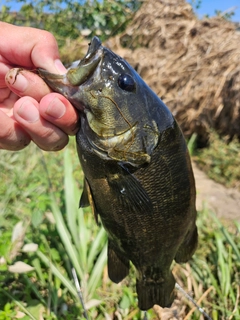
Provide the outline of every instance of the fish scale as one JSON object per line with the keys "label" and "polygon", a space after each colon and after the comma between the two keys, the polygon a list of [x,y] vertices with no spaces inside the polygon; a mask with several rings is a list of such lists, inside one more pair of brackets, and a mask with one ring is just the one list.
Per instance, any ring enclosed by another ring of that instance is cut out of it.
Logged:
{"label": "fish scale", "polygon": [[98,37],[93,37],[87,53],[77,66],[69,69],[66,75],[55,75],[40,69],[39,74],[53,90],[62,94],[79,110],[80,120],[80,128],[76,136],[78,154],[85,178],[83,193],[80,202],[80,206],[86,206],[91,204],[96,220],[100,219],[108,234],[108,271],[110,279],[117,283],[124,279],[129,274],[129,262],[131,261],[137,270],[136,281],[139,309],[146,310],[157,304],[163,307],[169,307],[174,299],[175,280],[171,271],[172,261],[185,262],[191,258],[197,246],[197,237],[195,198],[195,184],[190,159],[184,137],[174,117],[165,105],[126,61],[102,45]]}

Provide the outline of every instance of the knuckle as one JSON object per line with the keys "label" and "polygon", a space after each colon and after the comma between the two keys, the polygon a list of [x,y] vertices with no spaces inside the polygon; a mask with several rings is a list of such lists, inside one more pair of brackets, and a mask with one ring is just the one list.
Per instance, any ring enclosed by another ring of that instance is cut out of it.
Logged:
{"label": "knuckle", "polygon": [[54,132],[55,131],[51,128],[45,128],[45,130],[41,132],[41,139],[43,142],[47,144],[48,143],[52,140],[53,140],[53,136],[55,135]]}
{"label": "knuckle", "polygon": [[41,37],[44,42],[57,44],[57,42],[53,34],[45,30],[42,30],[42,32]]}
{"label": "knuckle", "polygon": [[5,130],[1,130],[1,135],[0,133],[1,139],[1,141],[11,141],[11,139],[13,136],[13,128],[11,126],[7,126],[3,129]]}
{"label": "knuckle", "polygon": [[9,97],[11,93],[10,89],[8,88],[0,88],[0,102],[2,102],[9,98]]}
{"label": "knuckle", "polygon": [[3,132],[2,130],[0,136],[1,140],[0,149],[10,150],[15,151],[21,150],[27,146],[30,142],[31,141],[30,138],[27,137],[20,134],[18,135],[15,134],[17,133],[13,131],[11,127],[7,127]]}
{"label": "knuckle", "polygon": [[41,138],[37,141],[34,142],[42,149],[46,151],[56,151],[60,150],[64,148],[68,142],[68,136],[62,132],[58,132],[54,131],[51,129],[47,129],[41,134]]}

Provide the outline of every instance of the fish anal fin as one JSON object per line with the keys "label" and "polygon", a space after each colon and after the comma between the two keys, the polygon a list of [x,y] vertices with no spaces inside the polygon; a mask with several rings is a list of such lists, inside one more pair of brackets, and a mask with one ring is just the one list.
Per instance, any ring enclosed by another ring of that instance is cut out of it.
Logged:
{"label": "fish anal fin", "polygon": [[184,263],[188,261],[191,258],[195,251],[197,247],[198,243],[198,233],[197,228],[195,225],[191,231],[192,232],[188,232],[184,240],[184,241],[179,248],[175,257],[175,261],[178,263]]}
{"label": "fish anal fin", "polygon": [[118,283],[124,279],[129,273],[129,260],[122,255],[116,252],[116,251],[109,240],[108,249],[108,273],[109,277],[113,282]]}
{"label": "fish anal fin", "polygon": [[91,191],[90,186],[86,178],[85,177],[84,182],[83,191],[80,199],[79,206],[80,207],[86,207],[90,205],[92,212],[93,212],[96,223],[98,224],[98,214],[96,210],[96,206],[95,205],[93,196]]}

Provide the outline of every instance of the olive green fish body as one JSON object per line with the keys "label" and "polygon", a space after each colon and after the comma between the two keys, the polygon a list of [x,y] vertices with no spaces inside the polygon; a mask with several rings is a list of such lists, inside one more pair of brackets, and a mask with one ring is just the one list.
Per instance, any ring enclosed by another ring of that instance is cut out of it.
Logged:
{"label": "olive green fish body", "polygon": [[128,276],[130,260],[137,269],[137,285],[139,309],[146,310],[157,304],[163,307],[170,306],[174,298],[174,289],[175,281],[170,269],[173,259],[177,262],[186,262],[193,254],[197,245],[197,237],[195,199],[195,184],[189,156],[183,135],[170,111],[127,62],[101,45],[100,41],[95,37],[89,47],[88,53],[75,69],[70,69],[66,75],[57,77],[40,69],[40,73],[45,80],[54,90],[63,94],[79,109],[81,126],[77,136],[77,144],[78,154],[85,177],[84,189],[79,206],[92,206],[96,220],[100,217],[109,237],[108,252],[108,270],[110,279],[116,283]]}
{"label": "olive green fish body", "polygon": [[169,306],[174,298],[173,292],[175,281],[170,270],[171,264],[174,258],[177,262],[186,262],[195,251],[197,242],[197,230],[195,224],[195,195],[194,180],[192,175],[189,157],[184,140],[176,122],[174,122],[174,126],[166,131],[161,141],[153,152],[152,159],[148,165],[139,169],[126,167],[114,160],[102,160],[93,152],[90,144],[81,130],[77,133],[77,144],[80,161],[94,201],[94,210],[100,217],[109,237],[108,270],[111,281],[120,282],[128,273],[129,261],[133,262],[138,271],[137,288],[140,308],[145,311],[157,303],[163,307]]}

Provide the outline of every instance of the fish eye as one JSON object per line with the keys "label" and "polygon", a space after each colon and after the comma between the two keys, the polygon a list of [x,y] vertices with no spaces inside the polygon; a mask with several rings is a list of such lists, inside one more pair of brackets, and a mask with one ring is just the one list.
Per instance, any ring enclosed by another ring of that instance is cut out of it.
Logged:
{"label": "fish eye", "polygon": [[118,79],[118,84],[120,88],[126,91],[132,92],[135,91],[136,87],[134,79],[128,74],[121,74]]}

